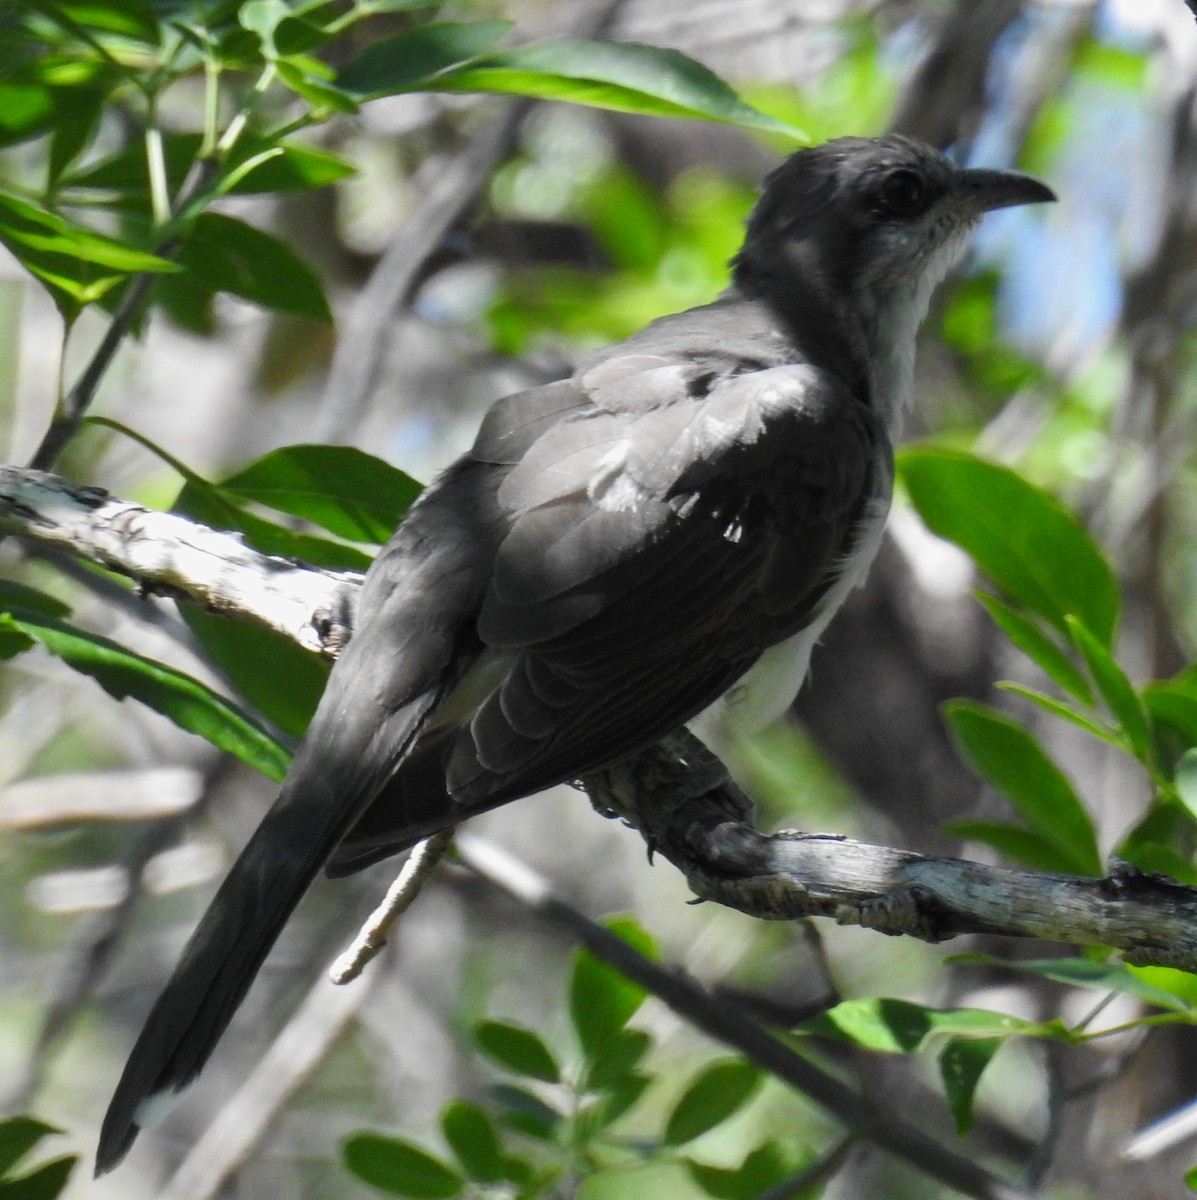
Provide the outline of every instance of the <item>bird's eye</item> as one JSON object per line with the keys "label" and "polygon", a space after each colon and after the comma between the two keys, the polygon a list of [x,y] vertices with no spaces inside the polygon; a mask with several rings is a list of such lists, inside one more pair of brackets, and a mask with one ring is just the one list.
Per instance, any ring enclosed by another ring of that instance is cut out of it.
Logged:
{"label": "bird's eye", "polygon": [[880,184],[876,197],[877,206],[880,212],[887,216],[902,217],[914,217],[926,209],[929,196],[926,183],[920,174],[910,169],[898,169],[889,173]]}

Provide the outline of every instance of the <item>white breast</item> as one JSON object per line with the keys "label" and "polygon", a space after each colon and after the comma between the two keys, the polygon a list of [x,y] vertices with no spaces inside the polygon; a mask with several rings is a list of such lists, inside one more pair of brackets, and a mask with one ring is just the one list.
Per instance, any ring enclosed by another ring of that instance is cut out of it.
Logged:
{"label": "white breast", "polygon": [[887,456],[877,464],[886,486],[868,504],[854,548],[810,623],[796,634],[767,650],[750,670],[718,700],[689,723],[689,728],[715,750],[728,741],[761,728],[777,719],[792,704],[807,673],[811,654],[823,631],[852,590],[862,585],[880,545],[890,504],[891,475]]}

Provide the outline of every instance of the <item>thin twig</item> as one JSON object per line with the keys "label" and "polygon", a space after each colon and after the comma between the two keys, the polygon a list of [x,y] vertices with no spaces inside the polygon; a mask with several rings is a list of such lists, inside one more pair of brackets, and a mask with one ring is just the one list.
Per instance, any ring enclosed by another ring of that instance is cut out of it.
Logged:
{"label": "thin twig", "polygon": [[352,943],[334,962],[329,971],[331,981],[341,986],[355,979],[369,962],[381,951],[395,922],[411,905],[451,844],[456,829],[450,828],[421,841],[414,848],[380,904],[368,916]]}

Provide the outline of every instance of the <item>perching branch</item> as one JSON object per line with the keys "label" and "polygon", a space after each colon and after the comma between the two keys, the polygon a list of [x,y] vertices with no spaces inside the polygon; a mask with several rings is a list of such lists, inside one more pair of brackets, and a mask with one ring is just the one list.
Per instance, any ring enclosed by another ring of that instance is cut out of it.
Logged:
{"label": "perching branch", "polygon": [[[1120,866],[1103,880],[1004,868],[951,858],[935,858],[825,835],[784,831],[766,836],[752,827],[752,803],[730,780],[721,761],[684,729],[624,762],[581,781],[598,808],[637,827],[651,848],[678,866],[697,895],[766,919],[793,919],[813,915],[934,941],[969,932],[1044,938],[1071,945],[1116,947],[1130,961],[1197,970],[1197,889]],[[0,467],[0,528],[30,542],[60,548],[128,575],[144,590],[200,603],[210,610],[279,631],[312,651],[333,657],[350,635],[360,576],[319,570],[252,551],[234,534],[223,533],[37,472]]]}
{"label": "perching branch", "polygon": [[695,737],[683,729],[629,759],[582,781],[597,808],[637,826],[652,850],[663,855],[682,871],[695,894],[760,918],[787,920],[818,915],[892,935],[908,935],[933,942],[968,933],[1040,938],[1084,946],[1108,946],[1122,951],[1127,961],[1197,970],[1197,891],[1164,876],[1146,874],[1126,864],[1114,864],[1109,875],[1099,879],[1001,867],[871,845],[838,836],[785,830],[766,836],[750,824],[751,802],[730,778],[723,764]]}
{"label": "perching branch", "polygon": [[351,572],[339,573],[260,553],[245,544],[238,534],[213,530],[178,515],[156,511],[113,497],[99,488],[77,485],[43,471],[0,466],[0,530],[42,547],[62,550],[135,579],[142,593],[188,600],[210,611],[276,631],[327,658],[333,658],[348,639],[361,576]]}

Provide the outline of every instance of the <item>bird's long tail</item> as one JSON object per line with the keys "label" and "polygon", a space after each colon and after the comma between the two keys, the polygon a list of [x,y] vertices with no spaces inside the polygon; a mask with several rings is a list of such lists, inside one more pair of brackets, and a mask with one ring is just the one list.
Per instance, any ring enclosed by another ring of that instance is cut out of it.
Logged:
{"label": "bird's long tail", "polygon": [[285,788],[235,863],[194,932],[174,972],[152,1010],[128,1060],[103,1123],[97,1157],[97,1175],[110,1170],[120,1161],[136,1137],[150,1100],[180,1091],[199,1073],[245,995],[288,918],[354,818],[358,809],[302,778]]}

